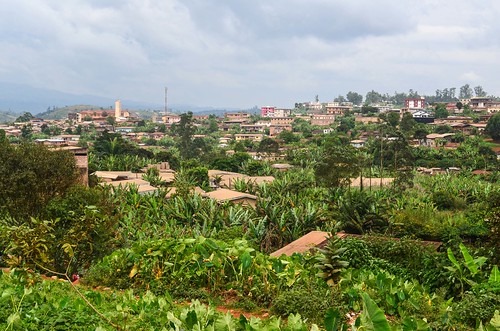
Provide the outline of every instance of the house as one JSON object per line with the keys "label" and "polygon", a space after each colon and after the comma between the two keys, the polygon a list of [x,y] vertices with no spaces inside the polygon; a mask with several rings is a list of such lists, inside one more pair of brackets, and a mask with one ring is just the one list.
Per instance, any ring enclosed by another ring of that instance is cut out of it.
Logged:
{"label": "house", "polygon": [[229,120],[227,121],[231,121],[233,120],[246,122],[250,120],[251,116],[251,114],[246,112],[228,112],[224,114],[225,119]]}
{"label": "house", "polygon": [[135,178],[133,179],[127,179],[114,181],[104,182],[100,185],[108,185],[117,188],[126,189],[124,190],[136,189],[138,193],[142,195],[147,194],[155,193],[158,189],[145,180],[141,178]]}
{"label": "house", "polygon": [[[322,248],[326,246],[332,235],[330,232],[318,231],[312,231],[269,255],[276,258],[284,255],[290,256],[294,254],[302,254],[317,248]],[[437,250],[441,246],[442,242],[430,241],[412,241],[423,246],[430,246]],[[353,238],[364,239],[363,235],[351,234],[343,232],[339,232],[334,235],[341,239]],[[401,240],[399,238],[383,237],[370,239],[372,240],[397,241]]]}
{"label": "house", "polygon": [[272,125],[290,125],[293,123],[294,119],[293,117],[273,117],[270,122],[272,127]]}
{"label": "house", "polygon": [[129,126],[124,126],[122,127],[115,127],[115,132],[124,133],[132,133],[135,127]]}
{"label": "house", "polygon": [[121,181],[130,179],[135,178],[139,178],[139,174],[135,173],[133,173],[130,171],[97,171],[92,174],[94,175],[98,178],[100,182],[104,182]]}
{"label": "house", "polygon": [[419,97],[421,98],[409,98],[405,99],[405,108],[411,109],[414,108],[420,109],[424,109],[426,106],[425,98],[423,97]]}
{"label": "house", "polygon": [[247,134],[235,134],[235,140],[238,141],[251,140],[255,142],[259,142],[262,140],[263,136],[263,134],[257,133],[249,133]]}
{"label": "house", "polygon": [[61,147],[56,147],[56,150],[65,150],[71,152],[74,156],[79,173],[79,180],[82,185],[88,186],[88,149],[84,147],[74,146],[63,146]]}
{"label": "house", "polygon": [[348,112],[352,111],[353,107],[352,103],[340,102],[331,102],[326,104],[325,109],[326,109],[326,113],[330,115],[343,115],[347,112]]}
{"label": "house", "polygon": [[64,134],[66,135],[61,135],[53,137],[56,139],[60,139],[63,140],[66,144],[70,145],[74,145],[78,144],[80,137],[80,135],[76,135]]}
{"label": "house", "polygon": [[243,180],[249,176],[242,174],[234,172],[225,171],[217,170],[208,170],[208,174],[209,180],[211,187],[221,187],[230,188],[230,189],[234,187],[234,182],[237,181]]}
{"label": "house", "polygon": [[274,181],[275,177],[271,176],[249,176],[244,179],[247,183],[251,183],[257,185],[263,184],[266,183],[270,183]]}
{"label": "house", "polygon": [[85,121],[89,121],[96,122],[94,121],[106,122],[107,117],[113,117],[115,111],[107,109],[109,110],[85,110],[78,113],[77,117],[78,117],[77,121],[80,123]]}
{"label": "house", "polygon": [[274,117],[274,112],[275,114],[276,107],[272,106],[264,106],[262,107],[261,108],[261,116],[264,117]]}
{"label": "house", "polygon": [[331,232],[317,231],[312,231],[307,234],[289,244],[274,252],[269,255],[272,257],[280,257],[281,255],[285,255],[290,256],[296,253],[300,254],[305,253],[315,248],[321,248],[325,246],[331,236]]}
{"label": "house", "polygon": [[381,121],[379,117],[373,117],[375,116],[369,117],[359,116],[355,116],[355,122],[358,122],[366,124],[373,123],[380,123],[380,121]]}
{"label": "house", "polygon": [[486,111],[488,107],[488,105],[491,101],[491,98],[487,97],[474,97],[470,99],[469,105],[473,110],[477,112]]}
{"label": "house", "polygon": [[269,135],[271,136],[275,136],[279,134],[284,131],[292,131],[293,129],[291,124],[272,124],[269,128]]}
{"label": "house", "polygon": [[366,141],[364,140],[358,139],[356,140],[351,140],[350,143],[353,147],[357,148],[361,148],[365,146]]}
{"label": "house", "polygon": [[420,143],[422,144],[420,145],[431,147],[440,147],[438,146],[442,143],[439,142],[445,143],[450,142],[452,137],[456,134],[454,133],[446,133],[442,134],[432,133],[433,134],[428,134],[425,141]]}
{"label": "house", "polygon": [[240,127],[241,130],[248,133],[264,132],[266,127],[267,126],[265,126],[261,124],[241,124]]}
{"label": "house", "polygon": [[213,199],[220,203],[231,202],[229,203],[240,204],[244,206],[249,206],[255,209],[257,197],[253,195],[232,190],[228,189],[221,188],[214,191],[203,193],[205,194],[201,195],[207,198]]}
{"label": "house", "polygon": [[310,121],[311,125],[324,126],[328,126],[332,125],[335,121],[336,115],[328,114],[312,114],[311,117]]}
{"label": "house", "polygon": [[364,187],[372,187],[372,188],[385,186],[389,186],[394,180],[394,178],[379,178],[363,177],[361,181],[361,177],[357,177],[359,178],[355,178],[351,179],[351,183],[350,186],[353,187],[361,187],[361,185]]}
{"label": "house", "polygon": [[293,166],[289,164],[272,164],[271,167],[278,170],[279,171],[283,172],[287,171],[292,168],[293,168]]}
{"label": "house", "polygon": [[[166,199],[169,199],[177,193],[177,188],[175,187],[168,187],[167,190],[167,192],[165,196]],[[202,196],[206,193],[204,190],[199,187],[195,187],[190,190],[191,195],[192,194],[196,194]]]}
{"label": "house", "polygon": [[182,120],[181,119],[180,115],[175,114],[171,113],[167,113],[163,115],[162,116],[162,122],[166,124],[173,124],[178,123]]}

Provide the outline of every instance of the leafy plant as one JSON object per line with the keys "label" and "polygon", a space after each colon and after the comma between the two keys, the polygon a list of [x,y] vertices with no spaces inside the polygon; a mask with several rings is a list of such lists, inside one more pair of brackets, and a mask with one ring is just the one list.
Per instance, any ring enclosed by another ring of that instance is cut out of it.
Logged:
{"label": "leafy plant", "polygon": [[477,285],[477,283],[483,280],[483,276],[481,268],[488,258],[482,257],[473,258],[470,254],[467,248],[462,244],[460,244],[459,247],[463,257],[464,261],[461,263],[456,259],[454,254],[450,247],[447,250],[448,257],[452,265],[444,267],[452,273],[450,277],[452,281],[458,281],[459,285],[460,294],[463,294],[465,290],[467,284],[469,287]]}
{"label": "leafy plant", "polygon": [[341,271],[349,265],[349,262],[342,260],[342,254],[348,249],[344,247],[339,248],[339,243],[340,239],[333,235],[334,239],[329,239],[328,242],[324,248],[318,250],[321,255],[318,255],[316,267],[321,271],[316,275],[323,279],[327,284],[331,286],[339,280]]}

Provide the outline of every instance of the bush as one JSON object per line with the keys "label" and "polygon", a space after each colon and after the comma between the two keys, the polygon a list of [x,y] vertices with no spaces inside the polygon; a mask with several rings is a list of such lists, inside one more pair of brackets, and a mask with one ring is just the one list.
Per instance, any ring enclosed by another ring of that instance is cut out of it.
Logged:
{"label": "bush", "polygon": [[290,314],[295,314],[299,313],[302,317],[307,319],[312,322],[318,323],[323,321],[326,310],[332,307],[336,308],[341,305],[341,295],[340,288],[336,287],[326,288],[314,283],[309,287],[301,286],[296,286],[279,294],[273,302],[271,309],[273,313],[284,317]]}
{"label": "bush", "polygon": [[443,210],[464,209],[466,206],[466,200],[453,194],[452,192],[439,190],[441,191],[434,191],[432,195],[432,200],[438,209]]}
{"label": "bush", "polygon": [[360,269],[369,269],[373,265],[374,259],[368,245],[365,241],[357,239],[351,238],[347,238],[338,242],[339,248],[346,248],[341,258],[349,263],[349,268]]}
{"label": "bush", "polygon": [[495,311],[500,305],[500,295],[487,292],[478,294],[470,292],[463,295],[462,300],[455,305],[455,310],[454,317],[459,321],[467,324],[470,326],[476,326],[477,320],[482,321],[484,323],[490,320],[493,316]]}

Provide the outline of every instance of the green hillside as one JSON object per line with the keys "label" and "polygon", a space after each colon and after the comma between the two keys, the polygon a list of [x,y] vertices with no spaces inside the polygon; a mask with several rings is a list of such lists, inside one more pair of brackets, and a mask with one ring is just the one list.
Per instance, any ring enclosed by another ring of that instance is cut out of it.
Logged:
{"label": "green hillside", "polygon": [[0,111],[0,123],[4,123],[13,122],[19,115],[18,113],[17,115],[12,113]]}
{"label": "green hillside", "polygon": [[68,117],[68,113],[74,113],[79,112],[84,110],[95,109],[100,109],[100,107],[89,105],[74,105],[70,106],[60,107],[55,107],[51,108],[44,112],[34,115],[38,117],[49,120],[65,119]]}

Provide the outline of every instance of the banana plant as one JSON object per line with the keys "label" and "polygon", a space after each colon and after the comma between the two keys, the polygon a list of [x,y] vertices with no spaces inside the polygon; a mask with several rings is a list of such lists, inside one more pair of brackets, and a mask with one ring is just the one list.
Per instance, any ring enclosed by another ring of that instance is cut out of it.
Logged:
{"label": "banana plant", "polygon": [[467,248],[461,243],[459,247],[464,260],[463,262],[459,262],[456,258],[451,248],[447,248],[447,254],[448,258],[453,265],[444,267],[451,272],[450,280],[458,280],[459,283],[460,295],[463,295],[465,288],[465,284],[468,284],[470,286],[475,286],[479,282],[484,281],[482,273],[481,268],[488,258],[482,257],[473,258],[470,254]]}

